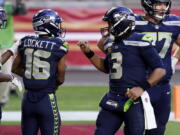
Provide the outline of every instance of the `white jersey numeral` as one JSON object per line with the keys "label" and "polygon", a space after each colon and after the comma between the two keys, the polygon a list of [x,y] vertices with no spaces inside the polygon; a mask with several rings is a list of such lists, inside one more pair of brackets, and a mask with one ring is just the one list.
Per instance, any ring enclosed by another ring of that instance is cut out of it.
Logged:
{"label": "white jersey numeral", "polygon": [[165,40],[162,48],[159,53],[159,56],[162,58],[164,58],[171,44],[172,38],[172,33],[162,32],[144,32],[147,34],[151,36],[152,36],[153,40],[152,45],[154,45],[155,47],[156,43],[157,42],[162,41],[164,39]]}
{"label": "white jersey numeral", "polygon": [[112,70],[110,74],[111,79],[120,79],[122,76],[122,65],[121,67],[122,63],[122,57],[123,57],[121,53],[119,52],[115,53],[112,53],[111,56],[111,60],[115,60],[115,62],[113,64],[112,69],[116,70],[114,71],[116,72],[112,72]]}
{"label": "white jersey numeral", "polygon": [[25,50],[26,60],[26,64],[25,77],[29,79],[33,78],[32,77],[32,75],[35,79],[40,80],[45,80],[49,78],[50,74],[50,64],[46,61],[41,60],[41,58],[45,59],[50,57],[51,55],[51,53],[47,51],[41,50],[36,50],[28,48]]}

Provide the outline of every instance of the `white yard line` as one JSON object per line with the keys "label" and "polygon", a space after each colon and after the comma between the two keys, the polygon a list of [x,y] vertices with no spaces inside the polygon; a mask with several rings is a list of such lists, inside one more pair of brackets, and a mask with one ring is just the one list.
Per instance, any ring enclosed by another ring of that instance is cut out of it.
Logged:
{"label": "white yard line", "polygon": [[[98,113],[98,111],[60,111],[60,113],[62,121],[95,121],[97,117]],[[21,117],[21,112],[19,111],[3,111],[2,116],[2,121],[20,121]],[[174,117],[174,113],[172,112],[171,111],[170,118],[169,120],[172,121],[176,121],[180,122],[180,120],[175,120]]]}

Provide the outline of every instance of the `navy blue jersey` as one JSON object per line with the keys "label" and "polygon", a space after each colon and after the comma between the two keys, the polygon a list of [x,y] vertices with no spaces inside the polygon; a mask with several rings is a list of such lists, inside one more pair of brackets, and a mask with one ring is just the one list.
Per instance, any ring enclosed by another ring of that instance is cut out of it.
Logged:
{"label": "navy blue jersey", "polygon": [[40,38],[33,36],[27,36],[23,38],[22,38],[20,42],[20,44],[18,50],[21,56],[22,60],[22,67],[24,71],[23,80],[25,87],[25,89],[33,91],[53,92],[57,84],[56,85],[57,73],[57,68],[58,62],[67,52],[67,45],[69,44],[62,39],[58,38]]}
{"label": "navy blue jersey", "polygon": [[130,37],[125,40],[121,40],[120,42],[114,42],[112,46],[111,47],[111,53],[108,53],[107,56],[110,72],[109,81],[110,91],[119,93],[124,95],[128,88],[131,88],[136,86],[140,86],[147,78],[147,68],[151,68],[152,70],[156,68],[161,67],[162,69],[163,65],[162,62],[157,52],[151,44],[152,39],[150,36],[143,34],[133,33]]}
{"label": "navy blue jersey", "polygon": [[171,60],[171,52],[174,40],[175,42],[180,32],[180,17],[178,17],[174,15],[170,15],[166,16],[164,20],[158,24],[155,24],[150,22],[146,20],[141,16],[140,15],[136,15],[136,32],[146,33],[152,36],[153,40],[152,44],[158,52],[160,57],[162,58],[163,63],[166,70],[166,74],[163,78],[161,82],[169,82],[169,79],[170,81],[172,75]]}

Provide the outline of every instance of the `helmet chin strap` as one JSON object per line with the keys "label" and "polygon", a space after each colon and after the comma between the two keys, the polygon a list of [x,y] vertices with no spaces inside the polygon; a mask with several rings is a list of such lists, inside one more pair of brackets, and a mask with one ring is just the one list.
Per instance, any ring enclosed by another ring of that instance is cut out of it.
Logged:
{"label": "helmet chin strap", "polygon": [[155,19],[159,20],[157,21],[162,21],[164,19],[165,15],[161,16],[156,14],[155,16],[154,14]]}

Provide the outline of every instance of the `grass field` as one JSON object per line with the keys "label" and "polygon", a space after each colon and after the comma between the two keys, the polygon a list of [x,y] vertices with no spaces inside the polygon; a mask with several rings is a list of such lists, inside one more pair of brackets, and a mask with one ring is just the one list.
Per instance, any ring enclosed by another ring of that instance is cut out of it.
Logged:
{"label": "grass field", "polygon": [[[99,87],[101,86],[95,87],[91,87],[93,86],[87,87],[70,87],[64,86],[59,88],[57,92],[57,96],[59,108],[61,110],[97,110],[99,109],[98,105],[99,101],[103,95],[107,90],[107,87]],[[22,95],[21,93],[18,94],[21,96],[17,97],[11,97],[11,99],[7,105],[2,109],[4,110],[20,110],[21,103],[21,99]],[[169,122],[167,126],[166,134],[164,135],[180,135],[180,122]],[[92,124],[96,123],[94,121],[90,122],[89,121],[87,122],[62,122],[62,124]],[[11,124],[19,125],[19,122],[3,122],[2,124]]]}

